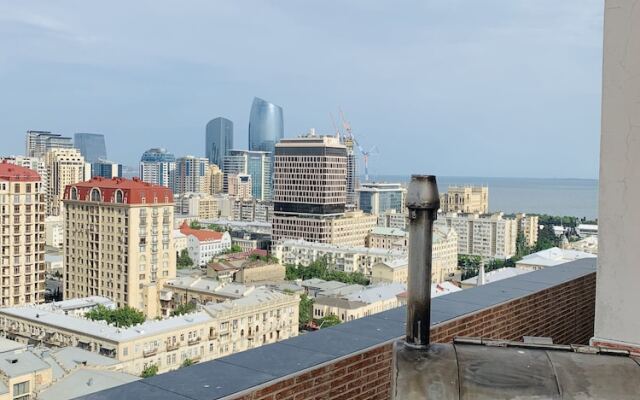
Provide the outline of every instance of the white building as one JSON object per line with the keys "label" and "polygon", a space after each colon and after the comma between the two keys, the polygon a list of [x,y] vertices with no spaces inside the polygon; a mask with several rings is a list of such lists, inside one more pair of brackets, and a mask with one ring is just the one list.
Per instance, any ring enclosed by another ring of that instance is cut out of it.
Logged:
{"label": "white building", "polygon": [[516,268],[526,271],[532,271],[554,266],[581,259],[586,258],[596,258],[597,256],[593,254],[585,252],[567,249],[561,249],[557,247],[552,248],[533,253],[526,256],[516,263]]}
{"label": "white building", "polygon": [[62,214],[57,216],[47,216],[45,219],[45,241],[47,246],[58,248],[62,248],[64,241],[64,230]]}
{"label": "white building", "polygon": [[[524,270],[516,268],[510,268],[502,268],[491,271],[484,274],[484,283],[480,281],[480,285],[490,283],[528,273],[529,271]],[[465,280],[461,282],[461,288],[464,289],[470,288],[478,286],[478,276],[476,276]]]}
{"label": "white building", "polygon": [[193,261],[195,266],[205,267],[214,256],[218,255],[231,248],[231,238],[228,232],[219,232],[202,229],[191,229],[185,221],[180,228],[180,232],[187,236],[187,249],[190,257]]}
{"label": "white building", "polygon": [[598,236],[598,225],[590,224],[579,224],[576,228],[576,233],[581,237],[594,236]]}
{"label": "white building", "polygon": [[518,226],[516,220],[504,218],[501,213],[489,215],[448,213],[439,215],[435,225],[445,225],[454,229],[458,235],[458,254],[478,256],[485,258],[507,259],[515,255],[516,251],[516,243]]}
{"label": "white building", "polygon": [[401,251],[362,247],[346,246],[341,246],[322,243],[307,242],[303,240],[284,240],[273,245],[272,250],[275,257],[281,260],[282,264],[301,265],[308,265],[313,262],[324,257],[327,260],[328,266],[344,272],[360,272],[370,277],[373,265],[380,262],[385,262],[400,258],[406,257],[406,253]]}

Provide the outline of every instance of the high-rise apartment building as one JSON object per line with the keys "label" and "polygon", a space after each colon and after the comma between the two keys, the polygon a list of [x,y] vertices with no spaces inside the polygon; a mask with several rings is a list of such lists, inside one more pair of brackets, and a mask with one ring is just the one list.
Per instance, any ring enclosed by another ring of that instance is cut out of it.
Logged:
{"label": "high-rise apartment building", "polygon": [[17,165],[23,167],[28,168],[37,172],[41,179],[41,183],[40,187],[41,193],[47,193],[47,187],[46,187],[48,179],[47,167],[43,158],[36,157],[16,156],[8,156],[0,159],[0,161],[5,160],[9,163]]}
{"label": "high-rise apartment building", "polygon": [[69,149],[74,147],[72,139],[69,137],[65,137],[59,134],[55,134],[47,131],[35,131],[27,131],[26,136],[26,144],[25,155],[28,157],[34,157],[43,158],[50,149],[63,148]]}
{"label": "high-rise apartment building", "polygon": [[107,153],[104,135],[92,133],[75,133],[74,138],[74,147],[78,149],[88,163],[93,163],[101,159],[107,159]]}
{"label": "high-rise apartment building", "polygon": [[400,183],[363,183],[357,191],[359,198],[359,208],[363,211],[375,215],[382,215],[389,210],[394,210],[398,213],[403,213],[405,204],[406,189]]}
{"label": "high-rise apartment building", "polygon": [[121,164],[106,160],[102,159],[98,159],[97,161],[91,163],[91,176],[94,177],[115,178],[122,177],[122,172],[123,168]]}
{"label": "high-rise apartment building", "polygon": [[488,187],[484,186],[449,186],[448,191],[442,194],[440,199],[441,209],[442,212],[483,213],[489,213],[489,198]]}
{"label": "high-rise apartment building", "polygon": [[229,176],[228,180],[229,186],[229,195],[239,200],[248,200],[252,199],[252,179],[251,175],[245,174],[234,174]]}
{"label": "high-rise apartment building", "polygon": [[517,221],[514,219],[507,219],[500,213],[490,215],[449,213],[439,215],[435,225],[450,227],[454,229],[458,235],[458,253],[465,255],[479,256],[486,259],[506,259],[516,255]]}
{"label": "high-rise apartment building", "polygon": [[273,199],[274,203],[273,240],[292,239],[303,239],[310,242],[331,243],[332,220],[343,216],[345,211],[346,191],[347,149],[337,138],[330,136],[318,136],[313,132],[308,135],[295,138],[283,139],[275,146],[274,188]]}
{"label": "high-rise apartment building", "polygon": [[0,167],[0,252],[1,284],[0,303],[3,307],[29,303],[40,303],[44,301],[45,279],[45,227],[44,222],[45,216],[44,195],[41,190],[41,179],[36,171],[2,161]]}
{"label": "high-rise apartment building", "polygon": [[222,193],[224,190],[224,176],[223,172],[218,165],[214,164],[209,164],[208,170],[206,173],[209,183],[209,189],[208,193],[213,195],[214,194]]}
{"label": "high-rise apartment building", "polygon": [[236,175],[246,174],[251,176],[251,185],[252,183],[251,193],[252,197],[258,200],[266,201],[271,199],[271,189],[272,161],[271,154],[263,151],[229,150],[227,156],[225,156],[223,165],[224,177],[224,181],[223,185],[228,193],[229,191],[229,176]]}
{"label": "high-rise apartment building", "polygon": [[526,246],[530,247],[534,247],[537,243],[539,230],[539,217],[536,215],[528,215],[521,213],[516,214],[516,218],[518,229],[518,233],[522,233],[524,240]]}
{"label": "high-rise apartment building", "polygon": [[61,215],[62,211],[62,202],[65,186],[90,179],[91,171],[90,165],[85,162],[84,158],[77,149],[71,149],[57,148],[49,151],[45,157],[45,163],[47,167],[47,190],[46,201],[47,215]]}
{"label": "high-rise apartment building", "polygon": [[233,122],[230,120],[222,117],[218,117],[208,122],[206,126],[205,141],[205,155],[211,164],[222,165],[223,159],[229,150],[233,148]]}
{"label": "high-rise apartment building", "polygon": [[144,152],[141,158],[139,175],[141,180],[145,182],[166,187],[173,188],[174,182],[174,177],[176,165],[176,160],[174,155],[161,148],[152,148]]}
{"label": "high-rise apartment building", "polygon": [[87,181],[66,186],[64,194],[65,212],[65,240],[64,249],[65,285],[64,290],[65,298],[93,296],[104,296],[113,299],[119,307],[126,305],[142,310],[148,317],[153,318],[159,314],[159,293],[163,280],[175,277],[176,260],[173,245],[173,226],[174,206],[172,193],[168,188],[143,182],[137,179],[130,180],[122,178],[108,179],[97,177]]}
{"label": "high-rise apartment building", "polygon": [[350,137],[343,138],[343,142],[347,148],[347,180],[346,187],[347,195],[346,204],[351,207],[353,207],[357,204],[358,196],[356,192],[358,186],[357,163],[357,159],[354,147],[354,140]]}
{"label": "high-rise apartment building", "polygon": [[281,107],[256,97],[253,101],[250,114],[249,127],[249,150],[270,152],[273,156],[275,146],[284,136],[284,132],[283,111]]}
{"label": "high-rise apartment building", "polygon": [[190,192],[203,193],[209,193],[210,181],[208,178],[209,163],[207,158],[199,157],[189,155],[187,156],[181,157],[176,160],[175,178],[173,190],[176,193],[186,193]]}

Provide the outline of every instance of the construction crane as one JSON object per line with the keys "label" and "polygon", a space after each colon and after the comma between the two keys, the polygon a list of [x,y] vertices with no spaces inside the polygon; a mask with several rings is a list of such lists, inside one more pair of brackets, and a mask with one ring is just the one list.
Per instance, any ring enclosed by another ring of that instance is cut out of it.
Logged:
{"label": "construction crane", "polygon": [[353,135],[351,125],[347,120],[344,115],[343,111],[339,109],[341,119],[344,130],[346,133],[344,139],[345,143],[348,147],[352,148],[354,143],[357,147],[362,156],[365,172],[365,181],[368,182],[369,180],[368,167],[369,156],[374,156],[379,154],[378,150],[376,146],[374,146],[367,151],[363,148]]}

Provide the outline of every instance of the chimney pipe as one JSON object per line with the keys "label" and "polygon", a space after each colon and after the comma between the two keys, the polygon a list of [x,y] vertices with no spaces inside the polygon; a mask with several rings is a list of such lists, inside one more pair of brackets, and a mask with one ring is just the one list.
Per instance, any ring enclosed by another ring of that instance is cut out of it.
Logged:
{"label": "chimney pipe", "polygon": [[410,184],[408,188],[406,205],[409,211],[409,251],[408,286],[406,341],[407,345],[416,348],[427,348],[429,344],[430,332],[431,283],[433,224],[437,217],[437,212],[440,206],[436,177],[432,175],[412,175]]}

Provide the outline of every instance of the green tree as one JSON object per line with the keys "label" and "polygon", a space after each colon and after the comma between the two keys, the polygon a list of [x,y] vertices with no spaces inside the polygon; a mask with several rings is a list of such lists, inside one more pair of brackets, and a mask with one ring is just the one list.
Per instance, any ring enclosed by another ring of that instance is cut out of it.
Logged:
{"label": "green tree", "polygon": [[113,310],[107,308],[102,305],[99,305],[85,314],[85,317],[92,320],[103,320],[118,327],[129,327],[133,325],[139,324],[145,321],[145,317],[143,313],[131,307],[127,306]]}
{"label": "green tree", "polygon": [[226,254],[237,253],[242,252],[242,248],[237,244],[232,244],[230,248],[222,252],[222,254]]}
{"label": "green tree", "polygon": [[196,363],[192,360],[193,359],[187,358],[182,362],[181,367],[187,367],[192,365]]}
{"label": "green tree", "polygon": [[560,244],[560,240],[555,234],[553,229],[553,225],[547,223],[539,233],[538,240],[535,247],[535,251],[539,251],[558,246]]}
{"label": "green tree", "polygon": [[325,317],[322,318],[317,321],[319,327],[322,329],[337,325],[341,323],[341,321],[338,316],[334,314],[330,314]]}
{"label": "green tree", "polygon": [[323,257],[311,263],[307,266],[301,265],[285,265],[285,279],[289,280],[317,278],[327,280],[334,280],[349,284],[369,285],[369,279],[359,272],[350,273],[339,271],[329,267],[326,259]]}
{"label": "green tree", "polygon": [[299,322],[300,326],[304,326],[308,324],[308,323],[312,321],[313,299],[309,297],[305,294],[300,297],[299,310]]}
{"label": "green tree", "polygon": [[178,269],[188,268],[189,267],[193,266],[193,261],[190,257],[187,249],[182,249],[177,259],[177,265]]}
{"label": "green tree", "polygon": [[193,229],[202,229],[202,226],[200,224],[197,220],[194,220],[190,222],[190,228]]}
{"label": "green tree", "polygon": [[191,302],[188,302],[177,306],[171,313],[172,316],[176,316],[183,315],[189,313],[190,313],[196,310],[196,304]]}
{"label": "green tree", "polygon": [[209,224],[207,227],[208,229],[219,232],[226,232],[228,229],[226,227],[215,224]]}
{"label": "green tree", "polygon": [[143,370],[140,376],[143,378],[148,378],[157,375],[158,371],[158,366],[155,364],[151,364],[146,367]]}

